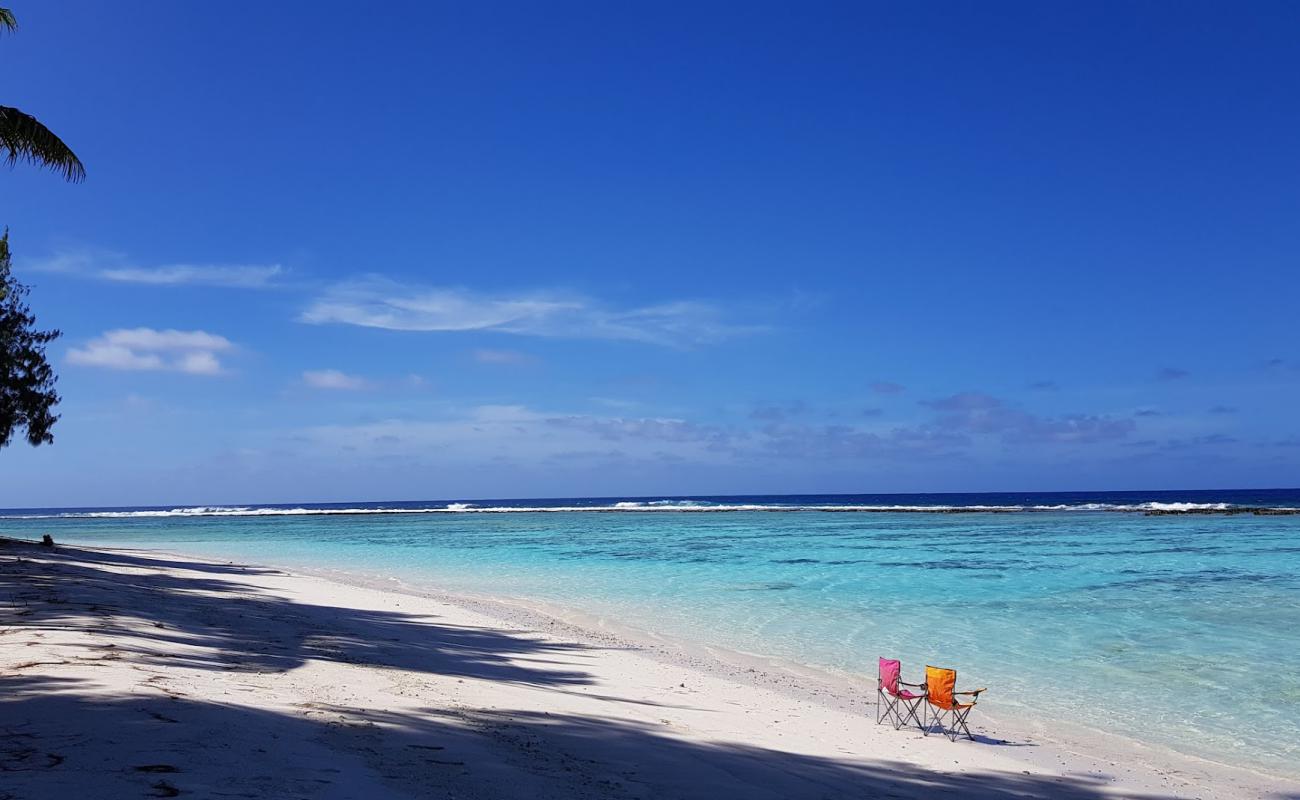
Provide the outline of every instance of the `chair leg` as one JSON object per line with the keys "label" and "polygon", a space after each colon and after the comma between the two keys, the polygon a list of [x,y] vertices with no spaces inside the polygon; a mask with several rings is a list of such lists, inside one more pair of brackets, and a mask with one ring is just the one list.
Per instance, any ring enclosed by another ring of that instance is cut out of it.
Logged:
{"label": "chair leg", "polygon": [[893,698],[889,697],[880,689],[878,689],[877,698],[877,724],[884,722],[892,722],[894,710],[894,703]]}
{"label": "chair leg", "polygon": [[962,733],[964,733],[967,738],[973,741],[975,739],[969,730],[967,721],[971,708],[968,708],[962,713],[955,715],[955,727],[959,726]]}
{"label": "chair leg", "polygon": [[924,714],[924,709],[920,702],[914,702],[907,705],[907,713],[905,718],[903,718],[897,728],[904,727],[909,719],[913,722],[920,728],[924,729],[924,724],[918,714],[918,709]]}
{"label": "chair leg", "polygon": [[877,721],[879,725],[882,721],[897,726],[898,711],[897,707],[898,699],[885,695],[882,693],[878,695],[878,716]]}
{"label": "chair leg", "polygon": [[[942,712],[938,711],[930,711],[929,715],[933,717],[934,721],[938,723],[940,731],[943,731],[942,718]],[[933,722],[932,722],[923,727],[923,735],[928,736],[932,731]]]}
{"label": "chair leg", "polygon": [[944,710],[940,709],[933,712],[934,720],[937,727],[937,732],[955,742],[953,731],[956,717],[956,710]]}

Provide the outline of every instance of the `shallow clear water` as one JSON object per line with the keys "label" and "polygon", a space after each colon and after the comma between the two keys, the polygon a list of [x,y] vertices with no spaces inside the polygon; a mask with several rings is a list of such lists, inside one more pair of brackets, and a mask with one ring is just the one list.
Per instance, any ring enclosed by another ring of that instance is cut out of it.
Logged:
{"label": "shallow clear water", "polygon": [[877,655],[902,657],[906,679],[917,679],[925,662],[959,669],[959,685],[990,687],[987,705],[1111,730],[1224,762],[1296,773],[1300,749],[1300,516],[1163,516],[1091,511],[980,514],[769,512],[690,513],[553,511],[497,514],[86,517],[0,518],[0,533],[33,537],[49,531],[58,541],[168,548],[274,564],[327,567],[436,583],[449,589],[533,598],[609,614],[630,626],[872,677]]}

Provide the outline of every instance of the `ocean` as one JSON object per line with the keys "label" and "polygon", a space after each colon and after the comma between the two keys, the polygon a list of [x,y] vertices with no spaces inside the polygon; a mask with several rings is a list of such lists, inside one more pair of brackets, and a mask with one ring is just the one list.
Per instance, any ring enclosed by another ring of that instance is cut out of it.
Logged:
{"label": "ocean", "polygon": [[1300,757],[1300,514],[1300,490],[1119,492],[538,499],[78,509],[0,510],[0,534],[90,545],[151,547],[286,567],[325,568],[463,592],[539,600],[613,619],[625,626],[872,679],[879,655],[902,658],[905,679],[917,680],[925,663],[957,668],[960,687],[988,686],[981,706],[1040,720],[1057,719],[1156,743],[1211,760],[1296,775]]}

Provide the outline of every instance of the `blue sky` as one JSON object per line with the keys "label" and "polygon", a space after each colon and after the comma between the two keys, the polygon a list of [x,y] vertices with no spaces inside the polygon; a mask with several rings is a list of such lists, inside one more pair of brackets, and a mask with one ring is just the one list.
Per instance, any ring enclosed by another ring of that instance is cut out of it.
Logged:
{"label": "blue sky", "polygon": [[40,321],[65,333],[51,349],[64,399],[53,446],[0,451],[0,506],[23,506],[659,494],[1257,487],[1300,485],[1300,322],[1300,180],[1300,7],[1290,3],[568,4],[42,3],[12,0],[21,30],[0,40],[5,102],[37,115],[76,149],[89,173],[81,186],[26,166],[0,172],[0,214]]}

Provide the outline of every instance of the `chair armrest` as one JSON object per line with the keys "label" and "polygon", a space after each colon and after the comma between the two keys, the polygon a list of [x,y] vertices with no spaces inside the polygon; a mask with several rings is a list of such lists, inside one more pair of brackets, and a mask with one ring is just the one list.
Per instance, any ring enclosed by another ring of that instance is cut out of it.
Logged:
{"label": "chair armrest", "polygon": [[964,695],[977,696],[981,693],[987,691],[987,688],[983,688],[979,689],[970,691],[954,692],[954,695]]}
{"label": "chair armrest", "polygon": [[912,683],[899,680],[899,684],[902,685],[923,688],[927,685],[923,683]]}

